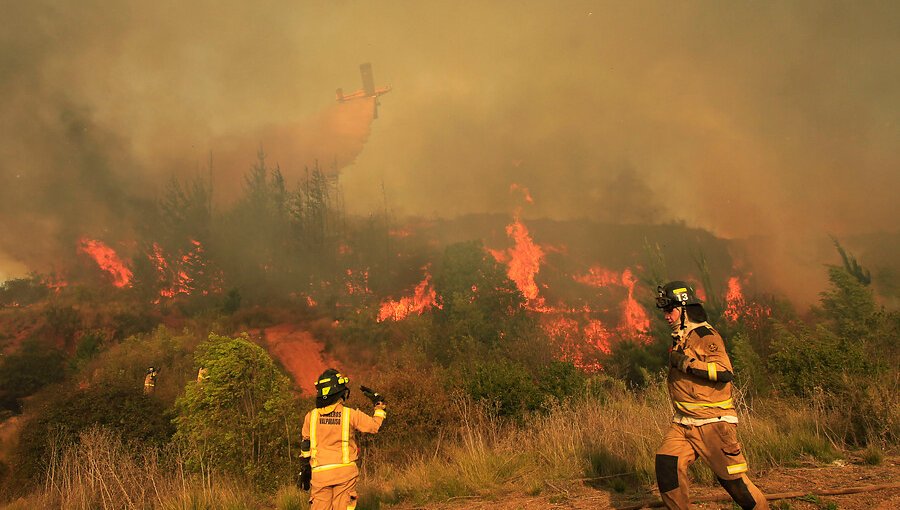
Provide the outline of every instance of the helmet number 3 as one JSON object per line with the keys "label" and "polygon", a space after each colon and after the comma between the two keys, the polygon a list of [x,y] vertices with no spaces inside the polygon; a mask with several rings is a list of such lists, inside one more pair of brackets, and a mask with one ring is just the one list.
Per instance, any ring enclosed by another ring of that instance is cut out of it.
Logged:
{"label": "helmet number 3", "polygon": [[683,303],[687,302],[688,298],[688,294],[686,292],[682,292],[684,293],[679,294],[679,300]]}

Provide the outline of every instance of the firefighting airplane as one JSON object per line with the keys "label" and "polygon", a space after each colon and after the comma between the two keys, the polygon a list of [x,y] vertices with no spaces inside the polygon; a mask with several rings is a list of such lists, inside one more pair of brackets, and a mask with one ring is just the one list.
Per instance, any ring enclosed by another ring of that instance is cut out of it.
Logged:
{"label": "firefighting airplane", "polygon": [[365,63],[360,65],[360,71],[364,88],[344,96],[342,88],[338,88],[336,92],[336,98],[338,102],[343,102],[356,99],[365,98],[374,98],[374,118],[378,119],[378,107],[380,103],[378,97],[392,90],[390,86],[375,89],[371,63]]}

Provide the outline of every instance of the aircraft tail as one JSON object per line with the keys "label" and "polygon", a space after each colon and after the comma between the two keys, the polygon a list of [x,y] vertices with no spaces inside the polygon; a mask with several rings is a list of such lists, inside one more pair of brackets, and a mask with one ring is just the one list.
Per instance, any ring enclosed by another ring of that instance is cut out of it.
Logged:
{"label": "aircraft tail", "polygon": [[372,67],[370,63],[365,63],[360,65],[360,70],[362,78],[363,88],[367,95],[375,95],[374,77],[373,79]]}

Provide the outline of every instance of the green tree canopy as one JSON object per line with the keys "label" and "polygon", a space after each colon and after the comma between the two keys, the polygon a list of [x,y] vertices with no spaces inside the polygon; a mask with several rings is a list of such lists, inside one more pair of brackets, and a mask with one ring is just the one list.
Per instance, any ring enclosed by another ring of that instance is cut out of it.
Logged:
{"label": "green tree canopy", "polygon": [[183,395],[176,400],[175,438],[185,446],[194,467],[216,470],[240,477],[247,476],[255,483],[266,486],[280,482],[286,483],[291,472],[293,450],[291,440],[297,441],[299,419],[293,408],[289,380],[279,370],[265,351],[246,337],[230,338],[211,334],[208,340],[199,346],[195,356],[197,366],[204,369],[205,375],[202,382],[189,381]]}
{"label": "green tree canopy", "polygon": [[523,296],[505,274],[504,268],[491,257],[478,240],[454,244],[447,247],[435,275],[435,289],[442,298],[442,308],[434,312],[437,336],[449,345],[473,342],[476,346],[497,347],[501,340],[533,332],[534,326],[525,313]]}

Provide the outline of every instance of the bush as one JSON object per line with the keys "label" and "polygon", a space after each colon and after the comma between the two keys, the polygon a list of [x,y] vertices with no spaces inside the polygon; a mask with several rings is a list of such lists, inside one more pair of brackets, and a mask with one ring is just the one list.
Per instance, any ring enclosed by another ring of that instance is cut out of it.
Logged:
{"label": "bush", "polygon": [[668,358],[664,350],[668,348],[663,341],[656,342],[648,346],[634,340],[623,340],[613,345],[611,354],[604,359],[603,364],[605,370],[610,376],[625,381],[629,386],[641,388],[646,387],[653,382],[652,374],[657,373],[664,368]]}
{"label": "bush", "polygon": [[59,307],[54,305],[48,307],[45,311],[46,329],[49,334],[60,339],[68,346],[74,339],[76,332],[80,330],[82,326],[82,321],[79,312],[70,306]]}
{"label": "bush", "polygon": [[271,488],[293,480],[293,459],[290,455],[292,441],[298,439],[300,420],[295,411],[290,391],[290,382],[279,370],[265,351],[245,337],[231,338],[211,334],[208,341],[200,345],[195,355],[196,366],[206,368],[206,377],[202,384],[191,380],[175,404],[177,415],[174,420],[177,430],[175,437],[189,455],[189,467],[200,470],[214,469],[236,477],[243,477],[261,487]]}
{"label": "bush", "polygon": [[27,306],[43,299],[49,294],[49,289],[43,282],[39,275],[32,273],[27,277],[7,280],[0,285],[0,306]]}
{"label": "bush", "polygon": [[[359,383],[369,386],[385,396],[387,407],[387,418],[377,436],[361,435],[362,455],[376,463],[389,458],[393,462],[409,459],[439,443],[447,434],[455,431],[456,416],[453,412],[451,395],[452,387],[448,385],[444,369],[432,365],[408,353],[400,352],[372,375],[371,379]],[[358,392],[352,392],[350,405],[366,410],[371,409],[371,403]],[[423,406],[427,406],[427,412],[423,412]],[[416,448],[409,447],[416,444]]]}
{"label": "bush", "polygon": [[898,437],[897,380],[893,375],[898,364],[896,340],[900,319],[894,314],[877,311],[871,291],[856,278],[840,268],[830,268],[831,288],[822,294],[822,308],[819,312],[824,320],[815,327],[778,325],[773,343],[774,352],[767,362],[777,377],[779,386],[788,393],[806,397],[816,396],[823,407],[842,418],[832,428],[838,439],[855,444],[865,444],[870,441],[886,441]]}
{"label": "bush", "polygon": [[46,385],[63,380],[66,374],[64,354],[56,350],[48,349],[32,340],[25,343],[20,352],[4,357],[0,365],[0,409],[5,409],[17,412],[21,411],[21,399],[31,395]]}
{"label": "bush", "polygon": [[491,362],[482,362],[477,364],[468,376],[463,378],[466,391],[475,401],[485,401],[493,405],[499,416],[521,419],[527,411],[538,409],[542,401],[542,395],[537,386],[525,368],[519,365],[504,359],[498,359]]}
{"label": "bush", "polygon": [[143,394],[140,388],[130,385],[98,385],[86,389],[58,393],[23,427],[16,453],[17,467],[15,474],[28,481],[35,482],[44,471],[54,444],[71,443],[77,442],[79,434],[97,425],[114,431],[125,441],[140,445],[161,445],[169,439],[174,431],[165,408],[160,402]]}
{"label": "bush", "polygon": [[558,402],[572,396],[580,394],[584,390],[587,379],[585,375],[574,366],[571,362],[557,361],[553,361],[541,370],[538,375],[538,387],[542,394],[546,396],[554,399]]}

